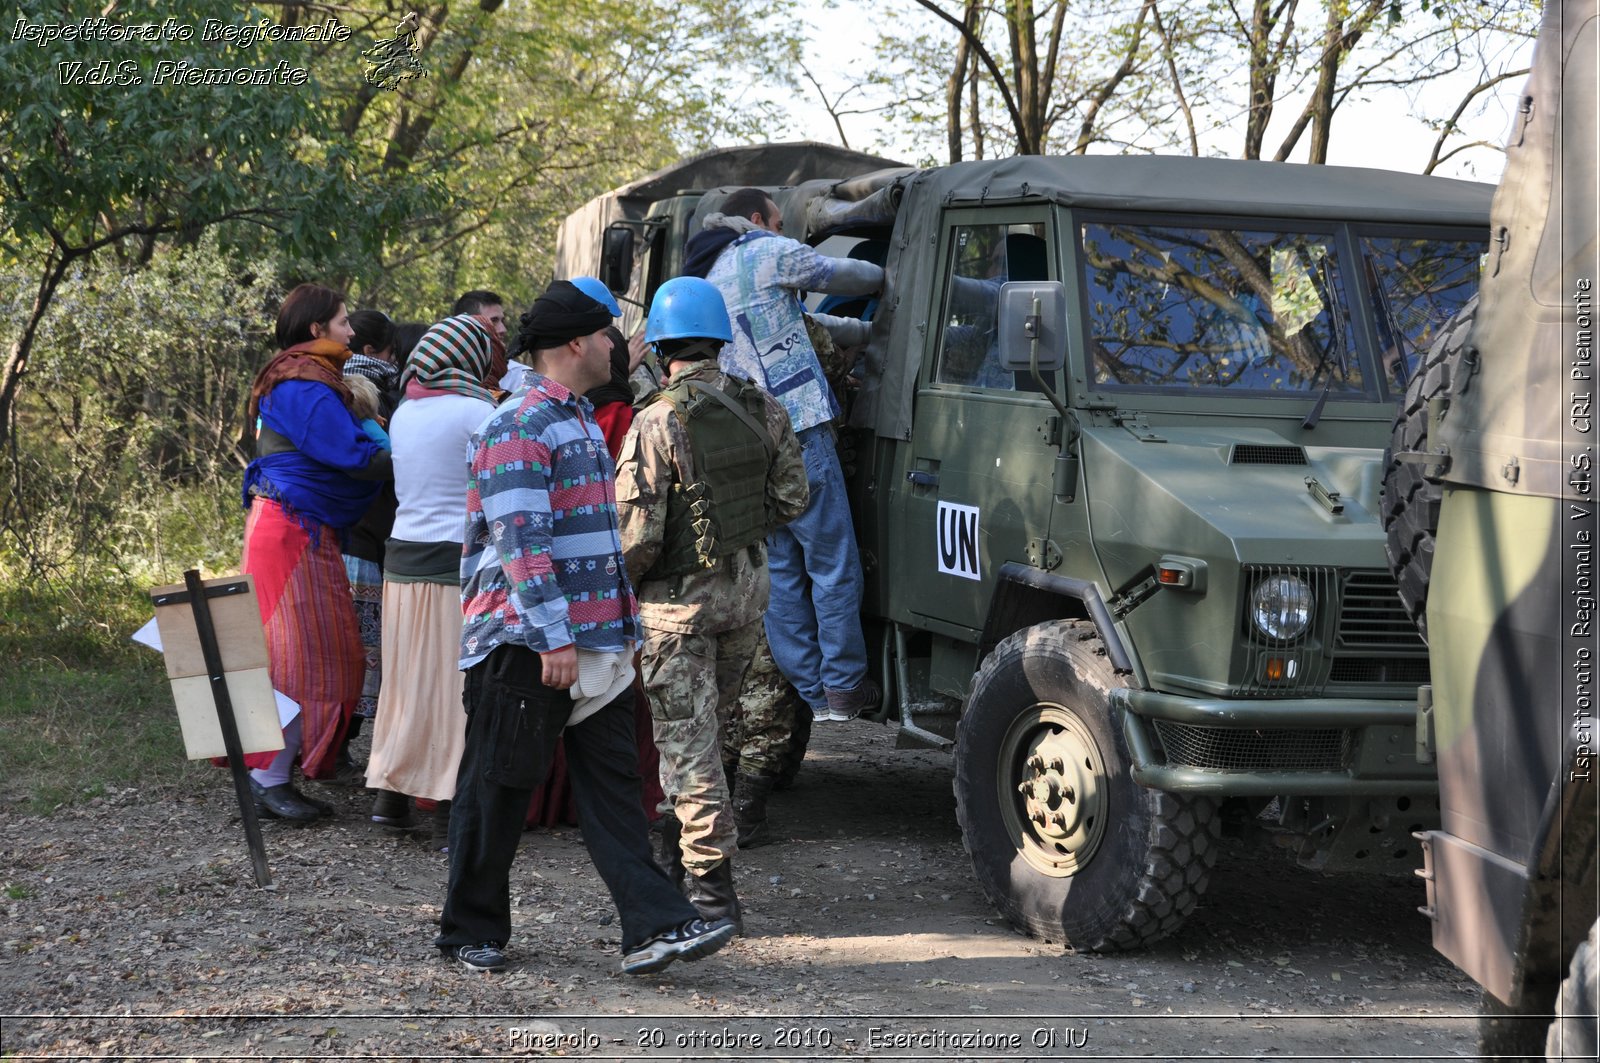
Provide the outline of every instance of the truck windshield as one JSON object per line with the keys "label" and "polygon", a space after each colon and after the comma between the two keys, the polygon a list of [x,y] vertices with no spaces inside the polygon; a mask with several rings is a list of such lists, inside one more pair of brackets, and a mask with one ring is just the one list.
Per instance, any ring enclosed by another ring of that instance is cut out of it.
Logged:
{"label": "truck windshield", "polygon": [[1409,236],[1365,236],[1361,238],[1367,292],[1377,329],[1378,344],[1385,374],[1395,389],[1403,389],[1416,370],[1420,359],[1448,322],[1477,291],[1487,244],[1483,239],[1454,240]]}
{"label": "truck windshield", "polygon": [[1302,395],[1327,389],[1334,394],[1369,392],[1355,348],[1345,289],[1332,232],[1227,229],[1161,224],[1093,222],[1082,225],[1092,375],[1100,387],[1173,388]]}

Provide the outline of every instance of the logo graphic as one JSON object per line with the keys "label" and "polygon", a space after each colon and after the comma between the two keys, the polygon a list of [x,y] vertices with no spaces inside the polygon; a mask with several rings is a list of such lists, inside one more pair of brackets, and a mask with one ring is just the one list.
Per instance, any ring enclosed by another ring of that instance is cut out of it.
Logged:
{"label": "logo graphic", "polygon": [[413,10],[398,23],[395,37],[380,41],[361,53],[367,65],[365,76],[367,83],[390,90],[397,90],[401,84],[428,75],[417,56],[416,32],[420,22],[419,16]]}

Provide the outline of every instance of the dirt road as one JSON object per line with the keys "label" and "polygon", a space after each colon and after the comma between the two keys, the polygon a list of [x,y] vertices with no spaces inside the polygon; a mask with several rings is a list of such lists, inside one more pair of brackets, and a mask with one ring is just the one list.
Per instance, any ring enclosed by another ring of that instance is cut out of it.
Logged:
{"label": "dirt road", "polygon": [[1417,882],[1299,872],[1275,851],[1229,845],[1201,907],[1177,937],[1141,955],[1087,956],[1017,936],[993,913],[973,883],[954,818],[948,757],[893,749],[890,730],[866,723],[822,727],[796,789],[777,797],[771,814],[783,842],[742,855],[737,872],[750,934],[714,957],[645,980],[621,977],[613,911],[573,829],[526,833],[514,874],[515,929],[511,968],[497,976],[472,975],[439,959],[431,950],[445,861],[414,838],[368,824],[363,792],[311,786],[341,808],[337,821],[305,830],[265,825],[274,889],[256,890],[226,775],[199,794],[126,793],[40,819],[4,809],[0,827],[0,1057],[11,1058],[397,1058],[475,1056],[1008,1059],[1182,1058],[1431,1059],[1471,1055],[1477,990],[1431,950]]}

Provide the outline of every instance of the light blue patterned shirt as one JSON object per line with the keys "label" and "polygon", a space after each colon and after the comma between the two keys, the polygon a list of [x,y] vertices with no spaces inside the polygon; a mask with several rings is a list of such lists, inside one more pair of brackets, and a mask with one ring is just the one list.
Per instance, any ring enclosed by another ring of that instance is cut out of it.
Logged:
{"label": "light blue patterned shirt", "polygon": [[833,420],[837,411],[815,351],[806,332],[800,295],[804,290],[857,296],[881,289],[883,270],[869,262],[825,257],[803,243],[764,230],[745,234],[722,251],[706,277],[724,296],[732,327],[733,341],[724,347],[719,359],[722,371],[754,380],[783,404],[797,432]]}

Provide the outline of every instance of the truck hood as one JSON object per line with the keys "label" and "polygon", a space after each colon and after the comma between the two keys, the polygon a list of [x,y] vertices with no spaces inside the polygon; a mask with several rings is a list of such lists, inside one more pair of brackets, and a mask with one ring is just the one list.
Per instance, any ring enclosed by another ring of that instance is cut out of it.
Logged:
{"label": "truck hood", "polygon": [[[1162,426],[1154,429],[1097,426],[1083,429],[1080,437],[1092,535],[1114,584],[1151,562],[1153,553],[1181,553],[1213,558],[1232,557],[1243,563],[1289,563],[1383,568],[1383,532],[1378,518],[1383,452],[1373,448],[1305,446],[1270,429],[1230,427],[1199,429]],[[1314,493],[1308,479],[1336,496],[1341,512]]]}

